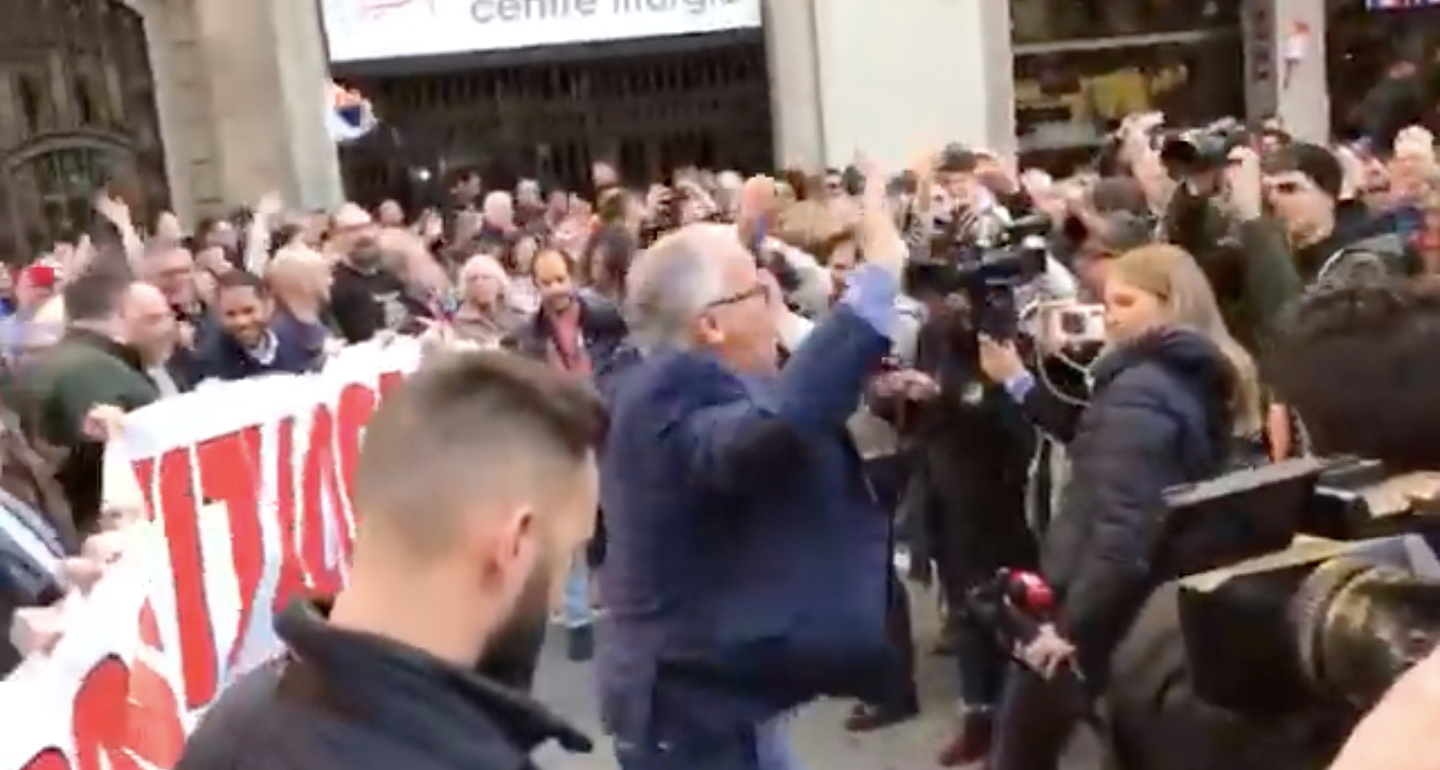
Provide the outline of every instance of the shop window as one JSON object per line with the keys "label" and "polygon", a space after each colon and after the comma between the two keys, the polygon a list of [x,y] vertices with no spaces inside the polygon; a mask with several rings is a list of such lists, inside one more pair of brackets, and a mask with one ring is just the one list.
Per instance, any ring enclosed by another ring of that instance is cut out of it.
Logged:
{"label": "shop window", "polygon": [[1086,161],[1125,115],[1154,110],[1163,111],[1172,125],[1197,125],[1227,116],[1244,116],[1244,82],[1242,42],[1237,33],[1221,33],[1186,42],[1117,46],[1016,56],[1015,69],[1015,100],[1017,131],[1023,160],[1030,165],[1055,166],[1065,172]]}
{"label": "shop window", "polygon": [[1241,0],[1010,0],[1014,42],[1018,44],[1052,43],[1062,41],[1172,33],[1238,27]]}
{"label": "shop window", "polygon": [[[1326,46],[1327,72],[1334,131],[1343,135],[1356,128],[1358,115],[1352,114],[1374,87],[1383,80],[1391,66],[1403,59],[1417,64],[1417,76],[1427,104],[1440,104],[1440,6],[1430,5],[1371,9],[1365,0],[1327,0]],[[1440,116],[1432,114],[1428,121],[1432,128],[1440,128]]]}

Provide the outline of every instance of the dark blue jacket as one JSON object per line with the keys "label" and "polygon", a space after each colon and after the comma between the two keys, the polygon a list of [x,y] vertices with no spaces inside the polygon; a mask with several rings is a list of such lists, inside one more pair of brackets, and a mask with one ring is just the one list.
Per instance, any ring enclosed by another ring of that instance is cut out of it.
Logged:
{"label": "dark blue jacket", "polygon": [[610,430],[601,460],[601,497],[609,531],[609,552],[600,576],[608,613],[601,635],[598,662],[602,715],[611,733],[632,742],[680,741],[744,728],[822,695],[869,695],[885,681],[879,672],[890,654],[884,631],[889,573],[890,521],[870,494],[844,423],[856,408],[865,378],[889,350],[889,341],[844,307],[819,325],[778,376],[739,376],[705,353],[670,350],[653,352],[613,376]]}
{"label": "dark blue jacket", "polygon": [[317,346],[310,335],[303,334],[298,325],[283,323],[272,324],[270,331],[275,335],[277,347],[273,360],[264,364],[253,357],[227,333],[221,332],[213,335],[199,352],[198,361],[201,379],[239,380],[260,375],[279,373],[299,374],[313,371],[319,363],[323,349]]}
{"label": "dark blue jacket", "polygon": [[1107,353],[1093,368],[1094,390],[1090,405],[1083,411],[1068,446],[1071,470],[1061,512],[1047,531],[1041,555],[1046,576],[1056,587],[1061,599],[1061,626],[1078,651],[1083,669],[1090,680],[1101,680],[1110,654],[1155,583],[1152,568],[1164,511],[1163,492],[1169,487],[1206,478],[1219,472],[1230,444],[1232,417],[1228,404],[1233,385],[1231,369],[1218,347],[1199,333],[1184,329],[1167,329],[1150,334]]}

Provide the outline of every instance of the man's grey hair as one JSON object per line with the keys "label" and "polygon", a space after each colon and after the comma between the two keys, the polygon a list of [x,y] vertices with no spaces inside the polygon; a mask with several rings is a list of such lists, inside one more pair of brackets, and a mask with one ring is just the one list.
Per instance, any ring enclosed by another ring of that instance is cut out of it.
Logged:
{"label": "man's grey hair", "polygon": [[694,233],[681,232],[663,238],[640,255],[628,275],[623,314],[637,346],[646,351],[662,345],[688,347],[691,343],[690,331],[693,320],[711,304],[722,298],[724,291],[723,259],[700,248],[703,239],[693,237]]}

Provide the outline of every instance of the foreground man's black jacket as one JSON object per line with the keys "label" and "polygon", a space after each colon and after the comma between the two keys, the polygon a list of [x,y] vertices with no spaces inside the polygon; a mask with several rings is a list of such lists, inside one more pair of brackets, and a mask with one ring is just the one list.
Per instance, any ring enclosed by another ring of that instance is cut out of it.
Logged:
{"label": "foreground man's black jacket", "polygon": [[296,603],[276,620],[276,631],[288,647],[289,654],[246,675],[224,692],[193,733],[175,770],[530,770],[529,752],[553,738],[572,751],[588,751],[590,741],[522,693],[408,647],[373,636],[330,628],[315,605]]}

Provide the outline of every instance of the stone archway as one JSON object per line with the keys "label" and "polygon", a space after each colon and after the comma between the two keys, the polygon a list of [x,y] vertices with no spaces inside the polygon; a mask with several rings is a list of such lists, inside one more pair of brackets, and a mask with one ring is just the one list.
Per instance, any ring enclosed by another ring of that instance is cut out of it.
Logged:
{"label": "stone archway", "polygon": [[27,259],[54,242],[86,229],[90,220],[89,199],[97,187],[125,177],[138,207],[166,205],[166,177],[144,21],[130,0],[0,0],[0,10],[27,23],[0,32],[0,44],[8,53],[0,68],[0,258]]}
{"label": "stone archway", "polygon": [[318,3],[308,0],[109,0],[125,4],[143,17],[153,74],[156,109],[164,138],[163,148],[171,202],[182,222],[193,225],[200,216],[225,214],[237,206],[252,204],[267,192],[278,191],[288,203],[309,208],[334,206],[341,199],[334,143],[326,130],[323,103],[327,64]]}

